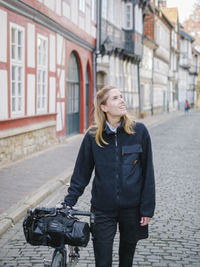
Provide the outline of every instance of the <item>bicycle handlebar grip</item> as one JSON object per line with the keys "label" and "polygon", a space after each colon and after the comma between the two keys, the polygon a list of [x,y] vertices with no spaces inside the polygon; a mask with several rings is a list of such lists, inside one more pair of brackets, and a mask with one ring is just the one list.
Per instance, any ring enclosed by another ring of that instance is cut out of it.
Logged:
{"label": "bicycle handlebar grip", "polygon": [[55,212],[56,208],[51,208],[41,207],[37,207],[36,206],[35,211],[39,210],[37,211],[50,212]]}
{"label": "bicycle handlebar grip", "polygon": [[73,210],[73,209],[68,212],[72,215],[77,215],[90,216],[91,214],[92,213],[87,211]]}

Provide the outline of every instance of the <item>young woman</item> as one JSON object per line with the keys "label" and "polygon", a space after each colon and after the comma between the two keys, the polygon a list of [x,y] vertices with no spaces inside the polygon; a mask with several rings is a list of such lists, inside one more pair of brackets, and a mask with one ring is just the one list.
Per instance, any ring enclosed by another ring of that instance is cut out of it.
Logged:
{"label": "young woman", "polygon": [[130,120],[127,114],[126,105],[121,93],[116,87],[111,86],[107,86],[97,92],[95,103],[95,120],[96,124],[89,129],[84,138],[77,158],[68,193],[64,200],[67,206],[72,207],[74,206],[88,184],[90,180],[93,169],[95,168],[95,174],[92,189],[91,209],[95,214],[94,242],[93,240],[96,267],[108,267],[112,266],[112,254],[113,242],[118,224],[120,233],[119,256],[119,267],[126,267],[132,266],[136,244],[138,240],[148,237],[148,224],[154,214],[155,204],[155,185],[150,136],[145,126],[141,123],[136,123]]}

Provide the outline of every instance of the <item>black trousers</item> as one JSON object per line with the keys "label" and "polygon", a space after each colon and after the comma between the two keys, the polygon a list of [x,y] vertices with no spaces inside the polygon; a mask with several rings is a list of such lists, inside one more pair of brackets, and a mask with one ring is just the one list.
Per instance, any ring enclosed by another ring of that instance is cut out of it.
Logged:
{"label": "black trousers", "polygon": [[112,267],[112,257],[113,243],[117,228],[117,224],[119,227],[120,236],[119,251],[119,267],[132,267],[134,254],[136,246],[138,240],[137,235],[138,224],[140,223],[140,217],[139,219],[138,209],[120,209],[116,211],[111,211],[107,212],[94,210],[95,216],[94,236],[93,241],[94,250],[96,267]]}

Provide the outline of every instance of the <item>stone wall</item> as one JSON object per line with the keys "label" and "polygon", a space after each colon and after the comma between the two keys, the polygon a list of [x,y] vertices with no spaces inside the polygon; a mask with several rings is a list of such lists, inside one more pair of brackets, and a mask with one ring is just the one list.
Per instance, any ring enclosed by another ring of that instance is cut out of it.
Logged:
{"label": "stone wall", "polygon": [[0,132],[0,166],[11,163],[24,158],[36,152],[42,151],[44,149],[56,144],[58,142],[56,136],[56,128],[55,121],[50,122],[45,122],[23,127],[18,127],[14,129],[5,130]]}

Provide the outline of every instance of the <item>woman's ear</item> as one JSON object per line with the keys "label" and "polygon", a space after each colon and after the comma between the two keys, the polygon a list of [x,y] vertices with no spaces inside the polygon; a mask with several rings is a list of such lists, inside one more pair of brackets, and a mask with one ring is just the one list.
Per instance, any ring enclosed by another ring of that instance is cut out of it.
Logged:
{"label": "woman's ear", "polygon": [[101,104],[100,107],[103,112],[107,112],[107,107],[105,105]]}

